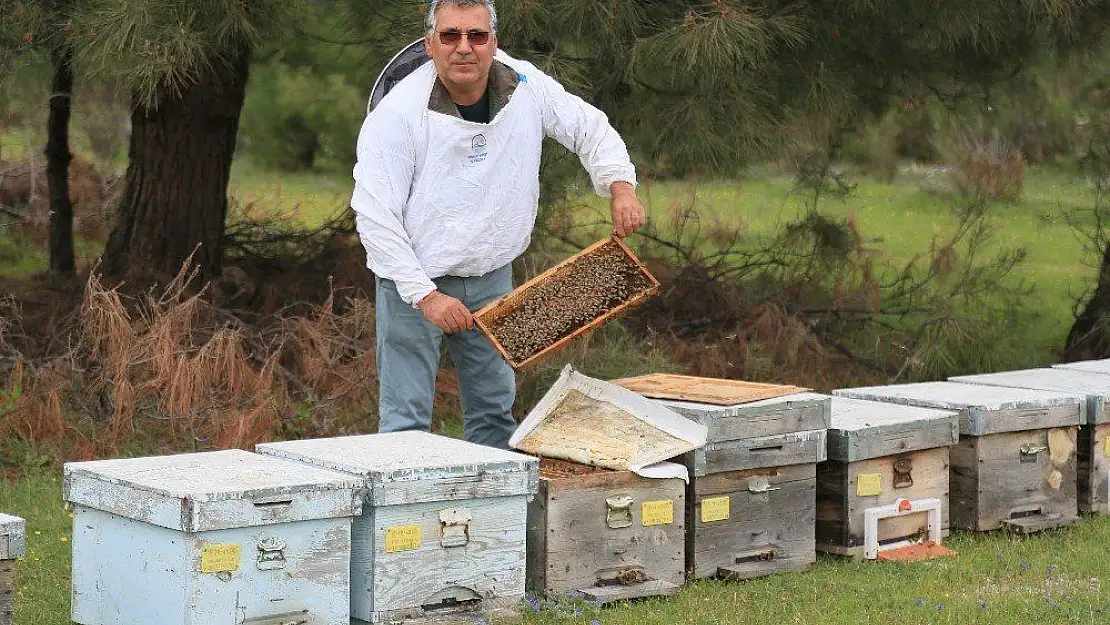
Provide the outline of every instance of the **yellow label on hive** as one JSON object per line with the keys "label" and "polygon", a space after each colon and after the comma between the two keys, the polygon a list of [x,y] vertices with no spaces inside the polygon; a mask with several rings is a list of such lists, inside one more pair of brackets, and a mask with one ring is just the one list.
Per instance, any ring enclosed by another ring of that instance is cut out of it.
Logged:
{"label": "yellow label on hive", "polygon": [[880,495],[882,491],[881,485],[882,481],[882,473],[868,473],[858,475],[857,480],[857,485],[856,494],[861,497],[876,496]]}
{"label": "yellow label on hive", "polygon": [[673,501],[669,500],[659,501],[644,502],[642,509],[642,526],[646,527],[649,526],[673,524],[674,508]]}
{"label": "yellow label on hive", "polygon": [[1110,458],[1110,435],[1107,435],[1104,441],[1104,455],[1106,458]]}
{"label": "yellow label on hive", "polygon": [[392,553],[419,549],[422,541],[421,528],[419,524],[408,525],[386,528],[385,533],[385,549],[386,553]]}
{"label": "yellow label on hive", "polygon": [[214,544],[203,547],[201,551],[201,574],[233,572],[239,569],[241,550],[240,544]]}
{"label": "yellow label on hive", "polygon": [[704,523],[726,520],[730,518],[730,496],[722,496],[720,497],[708,498],[701,500],[701,521]]}

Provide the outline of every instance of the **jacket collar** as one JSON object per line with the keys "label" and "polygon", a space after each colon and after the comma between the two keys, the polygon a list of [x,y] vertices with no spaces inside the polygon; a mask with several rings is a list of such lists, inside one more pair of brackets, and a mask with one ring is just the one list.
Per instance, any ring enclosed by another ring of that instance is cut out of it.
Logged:
{"label": "jacket collar", "polygon": [[[519,83],[519,74],[507,65],[495,59],[490,70],[488,87],[490,95],[490,111],[491,121],[508,102]],[[462,119],[462,117],[445,86],[437,75],[428,103],[429,110]]]}

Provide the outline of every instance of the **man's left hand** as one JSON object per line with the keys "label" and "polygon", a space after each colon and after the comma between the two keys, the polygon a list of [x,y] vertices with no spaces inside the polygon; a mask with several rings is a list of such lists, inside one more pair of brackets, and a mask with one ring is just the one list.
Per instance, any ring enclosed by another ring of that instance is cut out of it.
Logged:
{"label": "man's left hand", "polygon": [[634,186],[627,182],[616,182],[611,185],[611,208],[613,227],[618,237],[625,238],[636,232],[645,222],[645,209],[637,197]]}

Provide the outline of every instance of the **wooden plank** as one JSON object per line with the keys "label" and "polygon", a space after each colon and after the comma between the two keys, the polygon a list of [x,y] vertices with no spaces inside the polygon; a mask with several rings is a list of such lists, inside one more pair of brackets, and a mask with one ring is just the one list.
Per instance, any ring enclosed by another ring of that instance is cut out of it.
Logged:
{"label": "wooden plank", "polygon": [[691,453],[695,476],[699,476],[729,471],[735,471],[813,463],[824,460],[827,446],[824,429],[815,431],[791,433],[766,437],[711,443]]}
{"label": "wooden plank", "polygon": [[[943,447],[847,463],[835,460],[830,460],[818,466],[817,542],[826,547],[832,545],[847,549],[862,546],[864,542],[864,514],[867,509],[892,504],[901,499],[914,500],[936,498],[945,503],[949,502],[949,448]],[[922,533],[927,529],[926,515],[923,513],[904,517],[887,519],[879,523],[879,543]],[[912,484],[896,476],[896,463],[909,461]],[[942,511],[942,529],[949,528],[949,506],[945,505]],[[875,476],[875,489],[861,487],[861,479],[867,480],[869,476]]]}
{"label": "wooden plank", "polygon": [[674,411],[707,427],[709,443],[751,438],[756,438],[796,432],[828,429],[829,424],[831,397],[814,393],[799,393],[791,395],[732,406],[720,406],[709,404],[670,400],[660,400],[664,405]]}
{"label": "wooden plank", "polygon": [[678,593],[682,588],[681,584],[660,580],[650,580],[639,584],[628,586],[597,586],[581,590],[585,599],[598,605],[603,605],[615,602],[657,596],[672,596]]}
{"label": "wooden plank", "polygon": [[12,625],[14,617],[14,560],[0,560],[0,625]]}
{"label": "wooden plank", "polygon": [[[609,472],[622,474],[623,483],[613,480],[589,482],[583,488],[573,488],[579,477],[555,478],[541,477],[544,503],[530,506],[530,514],[545,514],[544,520],[530,519],[535,546],[529,546],[534,556],[528,560],[530,590],[549,593],[565,593],[612,586],[623,586],[624,592],[609,591],[608,596],[644,596],[661,585],[643,586],[647,582],[662,582],[679,586],[684,582],[686,484],[680,479],[647,479],[628,472]],[[672,515],[671,523],[645,524],[644,505],[651,502],[669,502]],[[610,519],[611,497],[624,496],[631,499],[625,510],[612,509],[614,516]]]}
{"label": "wooden plank", "polygon": [[[719,577],[746,579],[783,571],[798,571],[807,569],[815,561],[814,538],[814,521],[816,501],[816,470],[814,462],[810,464],[719,473],[693,479],[689,521],[687,567],[691,576],[698,578]],[[723,496],[729,500],[729,516],[703,522],[702,505],[705,500],[719,501]],[[764,493],[752,492],[753,483],[758,486],[762,481],[770,488]]]}
{"label": "wooden plank", "polygon": [[[524,617],[520,600],[498,599],[491,599],[474,606],[467,606],[451,611],[427,611],[417,614],[404,610],[379,614],[376,623],[402,623],[406,625],[443,625],[447,624],[470,625],[484,621],[492,625],[500,625],[508,623],[523,623]],[[352,625],[372,625],[369,621],[353,618],[350,621]]]}
{"label": "wooden plank", "polygon": [[1071,526],[1078,522],[1078,517],[1065,517],[1058,514],[1052,515],[1041,515],[1004,520],[1001,524],[1020,534],[1031,534],[1049,529],[1053,529]]}
{"label": "wooden plank", "polygon": [[642,376],[613,380],[612,383],[652,398],[677,400],[727,406],[731,406],[800,393],[810,389],[792,386],[751,382],[736,380],[707,378],[681,375],[656,373]]}
{"label": "wooden plank", "polygon": [[[404,615],[409,618],[437,615],[468,609],[466,605],[432,610],[425,607],[447,589],[464,589],[481,598],[480,604],[489,604],[499,600],[521,601],[524,597],[527,516],[525,496],[474,500],[465,502],[430,502],[411,505],[374,508],[373,532],[375,549],[370,553],[352,553],[351,569],[371,572],[373,605],[373,621]],[[466,506],[471,516],[465,545],[448,547],[441,543],[442,526],[440,512],[456,506]],[[414,525],[420,526],[422,539],[415,549],[388,553],[386,549],[386,529]]]}
{"label": "wooden plank", "polygon": [[[974,438],[975,454],[974,461],[980,466],[974,485],[977,491],[977,503],[972,530],[987,531],[999,528],[1003,521],[1034,516],[1069,519],[1077,516],[1077,427],[1004,433]],[[1023,448],[1046,451],[1030,454],[1022,454]]]}
{"label": "wooden plank", "polygon": [[974,531],[977,526],[979,503],[979,479],[981,466],[978,460],[978,437],[961,437],[958,444],[950,448],[950,492],[949,503],[951,528]]}
{"label": "wooden plank", "polygon": [[1080,511],[1104,514],[1108,512],[1108,492],[1110,477],[1110,447],[1107,442],[1110,437],[1110,424],[1083,425],[1079,431],[1077,458],[1077,472],[1078,506]]}
{"label": "wooden plank", "polygon": [[[658,292],[659,282],[626,244],[620,238],[613,235],[591,245],[518,287],[502,298],[484,307],[474,314],[475,323],[480,331],[485,334],[505,360],[515,369],[522,368],[547,356],[565,345],[602,325],[627,310],[638,305]],[[548,346],[521,360],[514,359],[497,338],[493,328],[495,322],[516,308],[525,297],[530,289],[556,275],[566,271],[567,267],[581,258],[608,245],[613,245],[633,264],[637,267],[650,284],[649,288],[637,294]]]}

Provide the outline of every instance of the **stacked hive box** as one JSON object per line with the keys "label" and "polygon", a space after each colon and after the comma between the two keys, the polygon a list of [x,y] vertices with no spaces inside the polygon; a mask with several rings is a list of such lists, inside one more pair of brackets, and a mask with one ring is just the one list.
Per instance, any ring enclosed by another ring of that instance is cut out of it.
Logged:
{"label": "stacked hive box", "polygon": [[5,514],[0,514],[0,625],[13,625],[13,609],[15,560],[25,555],[25,524],[23,519]]}
{"label": "stacked hive box", "polygon": [[684,516],[685,484],[681,478],[649,479],[628,471],[614,471],[558,460],[542,459],[540,465],[539,494],[528,507],[528,589],[551,594],[580,593],[590,600],[600,603],[650,596],[675,594],[684,582],[685,528]]}
{"label": "stacked hive box", "polygon": [[256,451],[359,476],[365,485],[364,513],[354,521],[351,573],[352,587],[351,614],[356,621],[377,622],[425,618],[439,620],[477,612],[492,616],[510,615],[518,610],[525,591],[526,525],[527,501],[537,492],[537,459],[422,432],[403,432],[387,434],[260,444]]}
{"label": "stacked hive box", "polygon": [[951,456],[951,502],[953,527],[975,531],[993,530],[1004,524],[1020,531],[1029,531],[1073,523],[1076,518],[1074,428],[1068,429],[1078,423],[1082,400],[1078,397],[1060,393],[1023,389],[967,385],[949,382],[924,383],[841,390],[838,395],[959,411],[960,439]]}
{"label": "stacked hive box", "polygon": [[352,517],[360,511],[359,481],[349,476],[237,450],[150,458],[65,464],[64,498],[74,506],[72,620],[85,625],[196,625],[214,623],[247,623],[258,625],[297,623],[336,625],[349,622],[349,568]]}
{"label": "stacked hive box", "polygon": [[694,578],[721,577],[740,579],[757,577],[781,571],[806,571],[815,560],[814,536],[816,465],[825,458],[825,430],[829,421],[829,397],[807,393],[728,406],[668,400],[661,402],[671,409],[708,427],[709,437],[705,447],[687,454],[686,463],[692,475],[687,494],[687,571]]}
{"label": "stacked hive box", "polygon": [[818,550],[840,555],[875,558],[878,545],[893,546],[926,533],[934,538],[948,529],[949,449],[959,438],[956,412],[834,397],[832,401],[831,423],[828,433],[828,460],[818,465],[816,534]]}
{"label": "stacked hive box", "polygon": [[[967,384],[1052,391],[1076,396],[1085,401],[1080,407],[1078,434],[1074,441],[1077,447],[1076,456],[1077,501],[1079,511],[1107,512],[1108,471],[1110,473],[1110,442],[1110,412],[1105,408],[1110,400],[1110,376],[1082,371],[1044,368],[969,376],[953,377],[953,381]],[[1050,416],[1039,428],[1073,427],[1073,422],[1053,421]],[[1036,443],[1038,448],[1045,447],[1047,443]]]}

